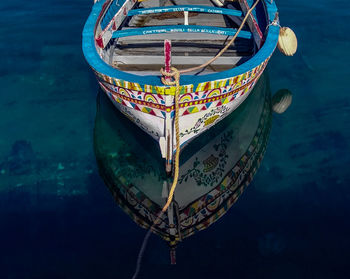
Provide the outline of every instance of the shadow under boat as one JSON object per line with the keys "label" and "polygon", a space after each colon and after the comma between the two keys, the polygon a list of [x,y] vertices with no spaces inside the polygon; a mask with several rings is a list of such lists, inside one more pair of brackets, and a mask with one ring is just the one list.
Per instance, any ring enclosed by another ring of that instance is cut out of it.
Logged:
{"label": "shadow under boat", "polygon": [[[176,246],[177,242],[195,233],[208,227],[225,214],[243,192],[250,183],[260,164],[266,149],[271,126],[271,94],[269,84],[268,74],[264,73],[253,91],[244,103],[229,116],[189,144],[181,153],[180,160],[179,180],[175,193],[173,202],[158,224],[152,227],[153,232],[157,234],[169,243],[171,247]],[[171,182],[167,177],[163,165],[163,161],[158,157],[159,149],[158,144],[116,110],[105,95],[100,91],[97,101],[97,111],[94,130],[94,148],[100,174],[113,195],[116,202],[136,223],[144,228],[150,228],[161,210],[166,201]]]}

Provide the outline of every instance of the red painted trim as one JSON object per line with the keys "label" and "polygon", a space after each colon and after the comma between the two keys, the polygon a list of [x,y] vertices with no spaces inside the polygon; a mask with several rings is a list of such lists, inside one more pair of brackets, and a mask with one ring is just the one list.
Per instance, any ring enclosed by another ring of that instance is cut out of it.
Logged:
{"label": "red painted trim", "polygon": [[103,5],[100,13],[96,21],[96,23],[94,31],[94,35],[95,35],[98,24],[100,24],[100,21],[102,17],[103,16],[106,9],[107,7],[108,9],[110,2],[113,0],[106,0],[106,1]]}
{"label": "red painted trim", "polygon": [[104,47],[102,36],[99,36],[99,37],[95,39],[96,44],[101,48],[105,48]]}
{"label": "red painted trim", "polygon": [[[113,17],[110,22],[109,22],[105,28],[105,29],[102,30],[101,34],[103,34],[110,28],[112,23],[117,15],[119,11],[118,11],[116,15],[114,16]],[[123,8],[123,15],[126,16],[127,16],[127,11],[125,7],[120,7]],[[137,0],[132,0],[134,4],[136,1],[137,3]],[[124,2],[123,5],[124,6],[128,0]],[[112,1],[114,0],[109,0]],[[100,16],[102,13],[101,11],[101,13]]]}
{"label": "red painted trim", "polygon": [[[106,0],[106,1],[103,5],[100,13],[96,21],[95,27],[94,30],[94,37],[96,36],[96,32],[97,28],[100,23],[102,17],[105,13],[106,9],[108,9],[110,5],[113,0]],[[99,37],[95,38],[95,42],[99,48],[104,48],[104,46],[102,38],[102,31],[100,35],[99,33]]]}
{"label": "red painted trim", "polygon": [[[169,40],[165,40],[164,43],[164,47],[165,65],[165,71],[169,73],[171,72],[171,41]],[[166,77],[166,80],[171,80],[171,78],[170,77]]]}
{"label": "red painted trim", "polygon": [[[254,25],[255,28],[258,33],[259,36],[262,40],[263,36],[263,35],[258,24],[257,23],[253,15],[251,13],[250,16]],[[248,11],[250,8],[246,0],[244,0],[244,3]]]}
{"label": "red painted trim", "polygon": [[173,249],[174,248],[170,249],[170,253],[171,265],[176,265],[176,252],[175,248]]}
{"label": "red painted trim", "polygon": [[[195,105],[205,104],[210,102],[214,102],[233,95],[238,92],[245,89],[249,86],[251,87],[252,83],[255,83],[259,79],[261,75],[264,71],[267,64],[266,62],[254,78],[244,85],[231,91],[227,93],[216,96],[203,99],[195,100],[182,103],[179,104],[181,108],[189,107]],[[103,90],[109,92],[115,96],[119,97],[120,99],[128,101],[137,104],[165,111],[169,108],[172,112],[175,108],[174,104],[173,106],[168,106],[160,104],[156,104],[151,102],[147,102],[143,100],[135,99],[126,96],[116,92],[109,88],[100,81],[99,83]],[[112,86],[123,88],[118,86],[117,86],[110,84]],[[122,88],[128,90],[130,89]],[[108,82],[105,83],[109,84]],[[194,103],[197,102],[197,104]]]}

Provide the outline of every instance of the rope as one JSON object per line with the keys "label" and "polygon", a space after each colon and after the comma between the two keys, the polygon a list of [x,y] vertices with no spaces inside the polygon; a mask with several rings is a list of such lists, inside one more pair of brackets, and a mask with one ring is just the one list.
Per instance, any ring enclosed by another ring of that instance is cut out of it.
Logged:
{"label": "rope", "polygon": [[[175,101],[175,119],[174,119],[176,138],[176,150],[175,157],[173,161],[174,165],[174,177],[172,185],[166,203],[160,212],[147,233],[145,237],[140,251],[139,252],[136,269],[134,274],[133,279],[136,279],[139,273],[141,265],[142,258],[152,230],[157,223],[161,218],[163,214],[167,211],[173,199],[174,193],[177,185],[179,173],[179,165],[180,143],[179,118],[179,107],[180,85],[180,74],[186,73],[198,70],[208,66],[221,56],[232,44],[235,40],[242,29],[252,11],[261,0],[257,0],[254,4],[248,11],[239,28],[236,33],[226,46],[214,57],[205,63],[201,65],[187,69],[179,70],[174,67],[171,67],[171,73],[166,72],[163,68],[159,70],[162,75],[161,80],[164,85],[170,86],[174,86],[176,89],[174,97]],[[170,77],[174,80],[169,80],[164,77]]]}
{"label": "rope", "polygon": [[[132,279],[136,279],[139,273],[144,252],[151,234],[152,230],[158,222],[169,207],[173,199],[174,194],[177,184],[179,173],[179,164],[180,144],[179,137],[180,133],[179,128],[179,107],[180,85],[180,72],[175,68],[173,67],[171,68],[172,72],[170,73],[166,72],[162,69],[160,70],[162,75],[162,80],[163,84],[170,86],[176,86],[175,97],[174,95],[175,101],[175,118],[176,144],[176,150],[175,159],[173,160],[175,168],[174,171],[174,177],[172,185],[166,203],[162,209],[157,216],[157,217],[148,231],[143,241],[138,257],[136,265],[136,269]],[[163,77],[172,77],[174,80],[168,80]]]}
{"label": "rope", "polygon": [[[171,204],[177,183],[179,174],[179,163],[180,145],[180,141],[179,118],[179,107],[180,85],[180,73],[175,67],[171,67],[171,73],[166,72],[163,68],[160,71],[162,75],[161,79],[163,84],[170,86],[175,86],[176,88],[174,99],[175,99],[175,119],[174,119],[176,138],[176,152],[174,160],[173,158],[174,168],[174,177],[173,181],[168,197],[167,201],[162,210],[162,212],[165,212]],[[174,80],[169,80],[164,77],[172,77]]]}
{"label": "rope", "polygon": [[138,259],[137,257],[136,269],[132,278],[132,279],[136,279],[139,273],[141,266],[141,264],[144,252],[146,248],[149,238],[151,235],[152,230],[150,229],[154,226],[155,222],[153,225],[148,231],[143,241],[142,246],[139,252]]}
{"label": "rope", "polygon": [[237,37],[243,28],[249,16],[256,6],[260,1],[261,0],[257,0],[253,5],[248,11],[243,20],[239,28],[236,33],[226,46],[214,57],[201,65],[194,67],[186,69],[180,70],[179,73],[181,74],[190,72],[202,69],[202,68],[207,66],[212,63],[216,60],[230,47]]}
{"label": "rope", "polygon": [[[180,74],[194,71],[199,70],[208,66],[217,59],[230,47],[237,37],[242,29],[247,20],[249,16],[256,6],[261,0],[257,0],[250,9],[249,9],[236,33],[226,46],[214,57],[201,65],[187,69],[179,70],[174,67],[171,67],[171,73],[166,72],[163,68],[159,70],[162,76],[161,80],[164,85],[171,86],[175,86],[176,88],[174,99],[175,99],[175,120],[176,142],[176,152],[174,161],[174,177],[167,201],[161,212],[165,212],[167,210],[171,203],[177,184],[179,172],[179,156],[180,150],[179,113],[179,106],[180,84]],[[170,77],[174,80],[169,80],[164,77]]]}

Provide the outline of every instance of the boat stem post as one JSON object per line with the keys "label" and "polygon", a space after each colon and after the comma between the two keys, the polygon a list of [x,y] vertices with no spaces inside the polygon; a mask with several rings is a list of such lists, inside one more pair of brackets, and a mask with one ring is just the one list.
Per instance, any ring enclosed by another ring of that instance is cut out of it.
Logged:
{"label": "boat stem post", "polygon": [[176,265],[176,247],[171,247],[170,250],[170,257],[171,265]]}
{"label": "boat stem post", "polygon": [[[172,163],[171,163],[173,155],[173,140],[171,125],[172,121],[171,120],[171,114],[167,112],[165,124],[166,146],[167,144],[166,153],[166,169],[167,175],[171,176],[172,168]],[[171,41],[169,40],[164,40],[164,49],[165,67],[165,71],[169,73],[170,73],[171,69]],[[168,80],[171,80],[171,77],[164,77]],[[171,96],[166,96],[167,99]]]}
{"label": "boat stem post", "polygon": [[[165,71],[168,73],[170,73],[171,69],[171,46],[171,41],[166,39],[165,41],[164,39],[164,49],[165,67]],[[171,77],[166,77],[165,76],[166,80],[171,80]]]}

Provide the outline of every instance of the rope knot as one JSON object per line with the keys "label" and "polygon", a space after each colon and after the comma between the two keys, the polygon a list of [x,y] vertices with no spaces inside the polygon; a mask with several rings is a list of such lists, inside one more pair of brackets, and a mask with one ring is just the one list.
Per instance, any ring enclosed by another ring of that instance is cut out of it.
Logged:
{"label": "rope knot", "polygon": [[[171,86],[177,86],[179,82],[180,76],[180,72],[175,67],[171,67],[171,72],[166,72],[162,67],[160,70],[161,76],[162,74],[161,80],[164,85]],[[171,77],[172,79],[173,80],[169,80],[164,77]]]}

